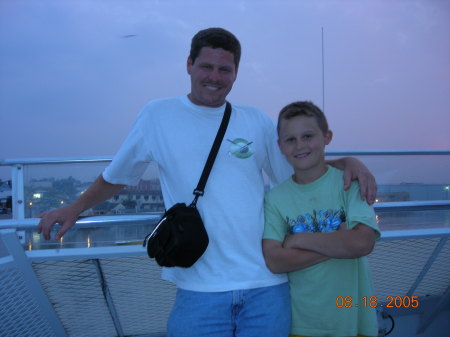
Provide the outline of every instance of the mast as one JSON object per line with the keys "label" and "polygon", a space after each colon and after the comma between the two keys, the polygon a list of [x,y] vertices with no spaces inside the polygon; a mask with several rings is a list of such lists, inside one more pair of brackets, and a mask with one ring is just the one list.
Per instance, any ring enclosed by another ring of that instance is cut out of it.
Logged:
{"label": "mast", "polygon": [[325,112],[325,89],[324,82],[325,78],[324,71],[324,30],[322,26],[322,64],[322,111]]}

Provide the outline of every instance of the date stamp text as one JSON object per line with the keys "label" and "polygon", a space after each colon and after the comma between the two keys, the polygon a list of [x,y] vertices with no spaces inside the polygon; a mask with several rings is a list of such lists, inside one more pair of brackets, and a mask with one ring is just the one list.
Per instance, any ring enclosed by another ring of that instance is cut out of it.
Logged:
{"label": "date stamp text", "polygon": [[355,299],[351,296],[337,296],[336,299],[336,306],[339,308],[350,308],[354,307],[371,308],[381,307],[392,308],[419,308],[419,303],[418,296],[387,296],[383,299],[379,298],[376,296],[369,296],[371,297],[364,296],[359,299]]}

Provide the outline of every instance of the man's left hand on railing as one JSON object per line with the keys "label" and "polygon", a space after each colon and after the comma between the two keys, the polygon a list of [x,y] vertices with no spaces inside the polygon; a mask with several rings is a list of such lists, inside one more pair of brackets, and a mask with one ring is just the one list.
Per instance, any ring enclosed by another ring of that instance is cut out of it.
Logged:
{"label": "man's left hand on railing", "polygon": [[43,233],[45,239],[49,241],[51,230],[55,223],[60,223],[61,227],[55,236],[55,239],[59,240],[75,223],[82,212],[110,198],[121,191],[126,185],[112,184],[104,180],[101,173],[98,178],[92,183],[86,191],[82,194],[71,204],[67,206],[42,213],[37,216],[41,218],[38,227],[38,234]]}
{"label": "man's left hand on railing", "polygon": [[74,225],[77,220],[79,215],[78,211],[74,209],[72,205],[69,205],[64,207],[44,212],[36,216],[41,219],[38,225],[37,233],[43,233],[45,239],[48,240],[50,239],[50,233],[53,226],[58,222],[61,226],[55,236],[55,239],[58,240]]}

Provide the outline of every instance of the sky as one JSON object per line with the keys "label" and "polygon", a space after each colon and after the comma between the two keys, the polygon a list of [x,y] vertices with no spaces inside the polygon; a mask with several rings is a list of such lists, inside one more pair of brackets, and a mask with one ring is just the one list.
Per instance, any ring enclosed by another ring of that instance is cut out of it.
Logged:
{"label": "sky", "polygon": [[198,30],[210,27],[223,27],[234,33],[242,43],[242,57],[236,82],[228,98],[231,102],[256,106],[275,119],[283,106],[295,100],[311,100],[324,109],[335,137],[327,150],[450,150],[450,1],[444,0],[269,0],[189,0],[144,1],[134,0],[53,0],[0,0],[0,158],[58,158],[114,155],[130,129],[138,111],[151,99],[189,94],[191,82],[185,68],[191,39]]}

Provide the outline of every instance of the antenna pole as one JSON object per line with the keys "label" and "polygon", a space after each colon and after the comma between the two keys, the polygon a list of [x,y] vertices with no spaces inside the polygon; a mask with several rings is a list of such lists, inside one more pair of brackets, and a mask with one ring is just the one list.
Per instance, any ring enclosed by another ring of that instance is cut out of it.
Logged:
{"label": "antenna pole", "polygon": [[324,30],[322,26],[322,111],[325,112],[325,89],[324,82],[325,78],[324,71]]}

